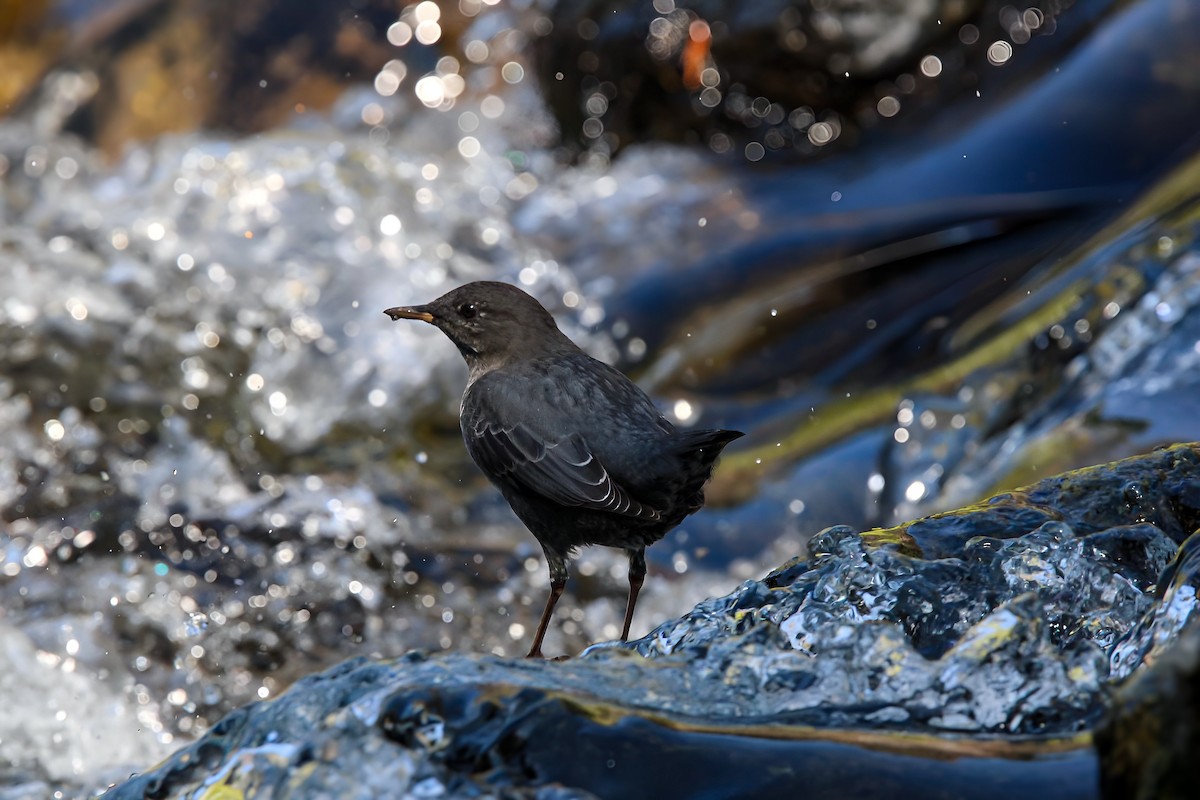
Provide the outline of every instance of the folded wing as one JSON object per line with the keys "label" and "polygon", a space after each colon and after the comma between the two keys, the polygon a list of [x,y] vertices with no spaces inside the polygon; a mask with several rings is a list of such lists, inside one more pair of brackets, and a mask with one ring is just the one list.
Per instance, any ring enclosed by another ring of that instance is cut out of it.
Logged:
{"label": "folded wing", "polygon": [[633,499],[609,474],[578,434],[573,434],[559,441],[545,441],[524,424],[502,426],[478,420],[471,428],[468,447],[481,468],[502,480],[508,479],[565,506],[579,507],[649,520],[660,519],[661,512]]}

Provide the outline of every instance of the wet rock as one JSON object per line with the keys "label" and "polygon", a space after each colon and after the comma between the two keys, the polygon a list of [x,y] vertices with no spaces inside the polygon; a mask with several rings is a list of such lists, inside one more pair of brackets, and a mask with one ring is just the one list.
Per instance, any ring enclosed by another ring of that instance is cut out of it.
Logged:
{"label": "wet rock", "polygon": [[[1200,443],[1053,478],[959,512],[912,523],[904,530],[866,532],[834,527],[813,541],[809,560],[795,560],[723,597],[713,598],[629,645],[599,645],[564,663],[418,654],[388,662],[353,661],[301,681],[277,700],[239,710],[157,768],[111,790],[110,797],[183,797],[200,785],[268,786],[281,797],[371,796],[371,792],[472,794],[496,789],[527,797],[552,787],[569,797],[611,796],[651,787],[670,796],[743,793],[748,784],[778,791],[808,785],[815,796],[895,796],[897,789],[933,782],[956,796],[999,797],[1018,789],[1065,797],[1097,797],[1095,756],[1085,735],[1107,715],[1110,685],[1128,675],[1154,674],[1152,664],[1169,656],[1181,629],[1194,622],[1200,565],[1190,545],[1177,549],[1170,536],[1197,522],[1194,492],[1200,481]],[[781,760],[804,766],[781,772],[766,767]],[[1131,482],[1140,486],[1138,503],[1128,501]],[[1143,583],[1149,574],[1160,574],[1158,587]],[[1036,513],[1004,513],[1020,506]]]}
{"label": "wet rock", "polygon": [[1096,745],[1101,757],[1103,792],[1109,797],[1180,799],[1192,797],[1195,790],[1194,772],[1195,756],[1200,750],[1200,709],[1197,688],[1200,671],[1200,627],[1192,622],[1168,650],[1119,689],[1104,724],[1096,733]]}
{"label": "wet rock", "polygon": [[596,691],[578,700],[545,667],[531,670],[513,662],[452,657],[432,662],[405,660],[388,664],[352,663],[304,682],[269,707],[254,707],[148,775],[139,776],[105,794],[105,798],[182,797],[205,781],[237,791],[269,791],[278,798],[360,798],[422,795],[587,798],[649,792],[662,797],[743,797],[748,789],[779,792],[805,787],[805,797],[890,797],[931,783],[956,796],[999,798],[1022,788],[1066,798],[1094,797],[1093,761],[1069,742],[1005,745],[909,737],[904,741],[848,732],[827,737],[810,729],[761,721],[743,725],[691,719],[637,705],[648,698],[632,684],[622,692],[613,685],[633,676],[622,659],[560,667],[592,681]]}
{"label": "wet rock", "polygon": [[[853,402],[836,401],[837,410],[820,404],[821,389],[810,386],[797,395],[797,409],[782,413],[772,434],[726,458],[711,490],[714,497],[760,495],[755,503],[780,502],[779,497],[809,500],[801,485],[809,453],[849,446],[847,431],[874,428],[856,444],[866,448],[865,438],[879,437],[878,490],[862,494],[874,510],[876,524],[973,501],[985,493],[1026,482],[1048,470],[1077,467],[1087,457],[1109,457],[1189,437],[1200,357],[1191,345],[1200,333],[1200,256],[1194,219],[1197,200],[1192,188],[1200,160],[1193,157],[1147,195],[1135,210],[1115,221],[1102,236],[1114,249],[1101,255],[1088,246],[1034,282],[1048,281],[1046,293],[1030,295],[1024,333],[994,323],[998,307],[984,307],[946,342],[959,353],[931,370],[850,392]],[[797,328],[780,334],[782,343],[824,340],[797,309]],[[692,374],[691,357],[718,360],[731,356],[696,343],[690,357],[676,357],[671,369]],[[758,309],[747,313],[746,320],[788,315],[786,300],[764,296]],[[1048,289],[1059,280],[1070,289]]]}

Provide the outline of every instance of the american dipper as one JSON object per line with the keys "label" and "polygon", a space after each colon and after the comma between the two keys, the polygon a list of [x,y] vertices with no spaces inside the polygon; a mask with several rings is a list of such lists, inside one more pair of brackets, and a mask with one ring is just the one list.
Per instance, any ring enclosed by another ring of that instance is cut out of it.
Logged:
{"label": "american dipper", "polygon": [[427,305],[386,309],[391,319],[418,319],[435,325],[460,349],[470,371],[460,410],[460,425],[468,453],[542,545],[549,567],[550,593],[527,657],[541,657],[542,642],[556,604],[567,582],[567,559],[576,547],[597,544],[626,550],[629,556],[629,592],[621,638],[627,640],[637,598],[647,569],[643,551],[703,505],[703,487],[722,448],[743,433],[729,430],[679,430],[658,411],[649,397],[619,371],[587,355],[559,330],[552,316],[533,297],[512,286],[497,282],[475,282],[457,288]]}

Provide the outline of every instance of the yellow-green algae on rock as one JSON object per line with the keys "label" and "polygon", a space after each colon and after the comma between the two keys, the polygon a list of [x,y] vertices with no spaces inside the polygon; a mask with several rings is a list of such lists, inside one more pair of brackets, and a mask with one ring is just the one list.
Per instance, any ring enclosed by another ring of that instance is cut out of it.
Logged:
{"label": "yellow-green algae on rock", "polygon": [[1153,522],[1180,542],[1200,524],[1200,519],[1186,505],[1170,502],[1172,485],[1191,478],[1191,471],[1200,468],[1200,443],[1180,444],[1148,454],[1052,476],[1027,487],[1000,494],[976,504],[889,528],[863,532],[863,540],[872,546],[894,546],[909,555],[931,558],[960,553],[970,535],[985,535],[1002,538],[1027,532],[1031,526],[1052,520],[1068,522],[1079,535],[1120,524]]}

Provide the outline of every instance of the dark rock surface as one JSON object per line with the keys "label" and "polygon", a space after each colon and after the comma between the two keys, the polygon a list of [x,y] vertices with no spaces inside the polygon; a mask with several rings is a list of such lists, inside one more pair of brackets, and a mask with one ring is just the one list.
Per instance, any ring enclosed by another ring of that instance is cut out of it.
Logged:
{"label": "dark rock surface", "polygon": [[[1059,476],[967,509],[884,531],[827,530],[811,543],[812,555],[709,601],[628,646],[599,646],[563,663],[452,655],[432,658],[417,653],[386,663],[355,660],[299,682],[279,699],[237,710],[160,766],[111,790],[112,798],[183,797],[203,786],[297,798],[433,795],[610,796],[652,789],[663,796],[732,796],[748,789],[806,791],[808,796],[888,797],[929,784],[957,797],[1005,797],[1021,791],[1056,797],[1096,797],[1100,772],[1088,733],[1106,717],[1111,687],[1169,657],[1178,634],[1194,617],[1200,573],[1192,539],[1176,547],[1200,523],[1200,443]],[[1153,745],[1139,757],[1152,760],[1160,753]]]}
{"label": "dark rock surface", "polygon": [[[1103,772],[1102,787],[1107,798],[1154,798],[1158,800],[1183,800],[1195,795],[1194,766],[1200,748],[1200,626],[1192,622],[1168,651],[1116,693],[1107,719],[1095,736]],[[1187,557],[1196,558],[1194,545]]]}

